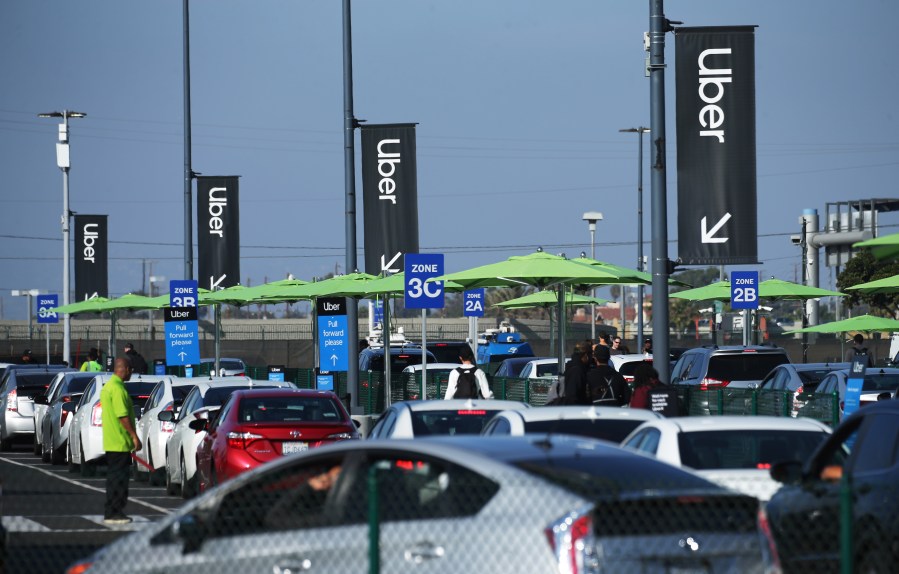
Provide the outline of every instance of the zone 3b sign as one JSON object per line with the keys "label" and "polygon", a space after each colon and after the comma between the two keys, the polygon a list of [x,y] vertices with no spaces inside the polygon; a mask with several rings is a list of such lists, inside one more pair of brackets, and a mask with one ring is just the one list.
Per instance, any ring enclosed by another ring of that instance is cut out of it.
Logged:
{"label": "zone 3b sign", "polygon": [[736,271],[731,273],[731,307],[734,309],[759,309],[758,293],[759,281],[759,273],[756,271]]}

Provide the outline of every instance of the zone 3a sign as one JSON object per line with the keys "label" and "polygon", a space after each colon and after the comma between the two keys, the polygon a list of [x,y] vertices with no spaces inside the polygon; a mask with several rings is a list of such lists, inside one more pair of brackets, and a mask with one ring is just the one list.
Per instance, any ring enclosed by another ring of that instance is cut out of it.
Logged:
{"label": "zone 3a sign", "polygon": [[758,292],[759,286],[759,273],[756,271],[736,271],[731,273],[731,307],[734,309],[748,309],[755,310],[759,308]]}

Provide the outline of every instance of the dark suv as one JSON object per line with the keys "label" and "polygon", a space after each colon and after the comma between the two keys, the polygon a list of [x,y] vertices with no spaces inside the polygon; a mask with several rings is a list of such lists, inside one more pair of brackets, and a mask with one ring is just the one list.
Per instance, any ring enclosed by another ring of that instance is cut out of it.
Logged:
{"label": "dark suv", "polygon": [[673,368],[671,376],[671,384],[680,385],[697,385],[703,390],[725,387],[730,388],[752,388],[762,381],[772,369],[779,365],[791,362],[784,349],[778,347],[760,346],[708,346],[685,351],[680,357]]}

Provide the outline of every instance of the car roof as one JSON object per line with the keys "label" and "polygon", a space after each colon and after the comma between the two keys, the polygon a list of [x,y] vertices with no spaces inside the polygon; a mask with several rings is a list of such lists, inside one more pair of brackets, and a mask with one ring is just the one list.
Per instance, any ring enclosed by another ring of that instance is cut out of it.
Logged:
{"label": "car roof", "polygon": [[680,432],[727,431],[758,430],[801,431],[825,431],[830,432],[830,427],[816,420],[801,417],[751,416],[726,415],[718,416],[677,417],[653,422],[646,424],[658,427],[674,427]]}
{"label": "car roof", "polygon": [[[462,363],[430,363],[430,361],[427,365],[428,370],[432,369],[454,369],[460,367]],[[410,365],[404,368],[402,372],[417,372],[422,370],[422,364],[417,364],[415,365]]]}
{"label": "car roof", "polygon": [[235,390],[234,394],[240,397],[251,397],[262,396],[266,397],[285,396],[294,396],[296,395],[310,397],[325,397],[340,400],[334,392],[314,389],[302,389],[283,387],[279,388],[251,388]]}
{"label": "car roof", "polygon": [[213,384],[226,383],[230,383],[238,381],[247,381],[251,380],[250,377],[244,376],[227,376],[223,377],[205,376],[199,376],[197,377],[171,377],[173,381],[173,384],[191,384],[195,385],[200,382],[204,382]]}
{"label": "car roof", "polygon": [[851,365],[849,363],[841,362],[832,362],[826,363],[788,363],[780,365],[774,368],[791,368],[799,372],[825,369],[838,370],[848,369]]}
{"label": "car roof", "polygon": [[654,420],[664,418],[658,413],[645,409],[627,409],[618,407],[600,406],[546,406],[521,410],[504,411],[496,416],[505,415],[509,412],[511,416],[519,416],[526,422],[561,420],[590,419],[590,420],[611,419]]}
{"label": "car roof", "polygon": [[[238,361],[244,363],[243,359],[231,357],[219,357],[219,361]],[[215,362],[215,358],[201,358],[200,361],[202,363],[210,363]]]}
{"label": "car roof", "polygon": [[762,353],[768,353],[787,354],[784,348],[764,345],[724,345],[722,346],[706,346],[693,348],[688,350],[683,354],[700,352],[719,353],[717,352],[726,353],[755,352]]}
{"label": "car roof", "polygon": [[641,353],[637,354],[626,354],[610,355],[610,362],[621,362],[644,361],[652,361],[653,358],[651,354],[646,354]]}
{"label": "car roof", "polygon": [[472,399],[451,399],[445,400],[435,399],[433,400],[419,400],[401,401],[393,403],[400,408],[404,408],[414,412],[427,411],[486,409],[493,410],[514,410],[531,408],[527,403],[515,401],[486,399],[482,400]]}

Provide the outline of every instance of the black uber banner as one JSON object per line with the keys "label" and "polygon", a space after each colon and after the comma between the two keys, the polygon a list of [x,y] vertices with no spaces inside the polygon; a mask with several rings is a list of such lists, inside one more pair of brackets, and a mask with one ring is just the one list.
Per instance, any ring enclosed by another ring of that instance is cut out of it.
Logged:
{"label": "black uber banner", "polygon": [[361,148],[363,197],[365,272],[376,276],[382,272],[396,273],[404,269],[403,254],[408,253],[417,253],[419,248],[417,189],[416,133],[414,124],[384,124],[380,125],[362,125],[361,130]]}
{"label": "black uber banner", "polygon": [[215,290],[230,287],[240,283],[239,199],[239,176],[198,176],[197,181],[197,230],[198,252],[198,283],[201,288]]}
{"label": "black uber banner", "polygon": [[675,32],[678,211],[678,256],[684,265],[757,264],[757,215],[754,26],[678,28]]}
{"label": "black uber banner", "polygon": [[75,234],[74,232],[75,243],[74,274],[75,278],[75,301],[82,301],[95,296],[108,297],[108,224],[107,215],[74,215]]}

